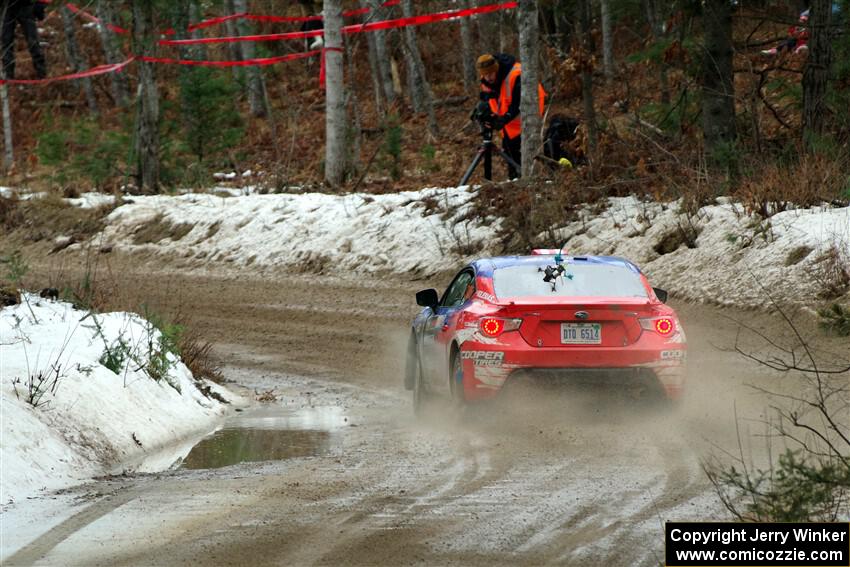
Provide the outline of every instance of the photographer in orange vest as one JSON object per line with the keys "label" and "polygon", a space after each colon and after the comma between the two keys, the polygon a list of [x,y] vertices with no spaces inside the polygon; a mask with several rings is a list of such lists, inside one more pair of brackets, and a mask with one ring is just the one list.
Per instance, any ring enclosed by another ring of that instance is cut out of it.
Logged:
{"label": "photographer in orange vest", "polygon": [[[488,122],[493,129],[501,131],[503,149],[517,164],[521,164],[521,130],[520,111],[521,89],[521,64],[511,55],[501,53],[480,55],[476,65],[481,81],[480,99],[488,102],[494,117]],[[542,85],[538,85],[539,95],[539,113],[543,116],[545,92]],[[514,167],[508,165],[508,178],[513,179],[519,177],[519,173]]]}

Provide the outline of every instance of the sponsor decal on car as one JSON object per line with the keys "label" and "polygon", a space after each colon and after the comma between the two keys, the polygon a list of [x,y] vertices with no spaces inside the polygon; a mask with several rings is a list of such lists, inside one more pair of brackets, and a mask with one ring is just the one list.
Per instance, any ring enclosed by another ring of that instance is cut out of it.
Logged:
{"label": "sponsor decal on car", "polygon": [[475,367],[476,366],[501,366],[504,360],[504,352],[500,351],[461,351],[461,360],[472,360]]}
{"label": "sponsor decal on car", "polygon": [[489,293],[482,291],[477,291],[475,295],[480,298],[486,300],[486,301],[495,302],[496,300],[495,296]]}

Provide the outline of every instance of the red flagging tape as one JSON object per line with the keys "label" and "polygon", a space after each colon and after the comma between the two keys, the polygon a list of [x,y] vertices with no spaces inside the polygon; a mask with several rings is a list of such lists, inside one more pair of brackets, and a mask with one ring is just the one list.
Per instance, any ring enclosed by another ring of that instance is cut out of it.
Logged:
{"label": "red flagging tape", "polygon": [[266,58],[257,58],[238,61],[220,61],[188,60],[142,56],[136,58],[139,60],[150,63],[173,64],[191,66],[222,67],[255,66],[263,66],[276,64],[282,62],[306,58],[321,54],[322,50],[295,53],[282,56]]}
{"label": "red flagging tape", "polygon": [[[319,15],[307,16],[283,16],[255,15],[246,13],[242,13],[208,19],[188,27],[189,32],[221,24],[232,20],[241,19],[269,23],[301,23],[311,21],[319,21],[323,20],[323,16]],[[343,12],[343,17],[353,17],[369,13],[370,8],[362,8]],[[389,0],[381,5],[384,7],[389,7],[399,5],[401,0]]]}
{"label": "red flagging tape", "polygon": [[173,46],[207,44],[230,43],[244,41],[280,41],[309,38],[323,36],[324,34],[323,30],[314,30],[305,32],[290,32],[271,34],[210,38],[171,40],[161,40],[157,43],[161,45],[169,45]]}
{"label": "red flagging tape", "polygon": [[[83,10],[71,2],[65,5],[74,13],[90,21],[100,24],[101,19]],[[131,31],[112,24],[108,24],[109,29],[116,33],[123,34],[129,34]]]}
{"label": "red flagging tape", "polygon": [[121,71],[132,62],[137,60],[150,63],[192,66],[219,67],[266,66],[288,61],[316,56],[321,54],[322,50],[307,51],[267,58],[257,58],[238,61],[223,61],[189,60],[143,56],[134,56],[121,63],[109,65],[102,65],[82,72],[42,79],[26,80],[0,80],[0,84],[17,84],[36,85],[73,80]]}
{"label": "red flagging tape", "polygon": [[20,79],[4,80],[0,79],[0,84],[31,84],[35,85],[86,78],[109,73],[121,71],[137,58],[132,57],[123,62],[115,64],[102,65],[77,73],[41,79]]}
{"label": "red flagging tape", "polygon": [[[41,79],[0,80],[0,84],[28,84],[35,85],[86,78],[121,71],[136,59],[151,63],[217,67],[254,66],[272,65],[282,62],[322,55],[322,67],[320,71],[320,81],[324,76],[324,52],[341,50],[341,48],[326,48],[322,50],[295,53],[282,56],[266,58],[257,58],[239,61],[215,61],[189,60],[143,56],[134,56],[121,63],[98,66],[88,70],[72,74]],[[413,25],[419,25],[496,11],[517,8],[518,2],[504,3],[432,14],[346,26],[342,29],[343,33],[348,34],[395,28]],[[159,42],[168,45],[179,45],[197,43],[214,43],[238,41],[255,41],[309,38],[323,35],[322,29],[316,31],[221,38],[210,38],[199,40],[166,40]]]}
{"label": "red flagging tape", "polygon": [[[256,15],[245,13],[236,14],[208,19],[189,26],[186,31],[190,32],[222,24],[229,21],[241,19],[269,23],[299,23],[322,20],[323,16],[319,15],[309,16],[282,16]],[[101,23],[101,19],[71,3],[66,3],[67,7],[73,12],[83,18],[96,23]],[[367,8],[345,11],[342,17],[352,17],[366,14],[371,10]],[[109,23],[108,27],[114,32],[121,34],[130,34],[129,30]],[[381,5],[388,8],[400,4],[400,0],[389,0]],[[160,33],[170,36],[176,34],[172,28]]]}
{"label": "red flagging tape", "polygon": [[[420,25],[458,18],[516,8],[519,4],[514,1],[498,4],[494,4],[472,8],[455,10],[431,14],[351,25],[342,28],[342,34],[349,34],[396,28],[414,25]],[[244,41],[279,41],[311,38],[323,35],[323,29],[304,32],[294,32],[231,37],[223,37],[177,40],[161,40],[158,44],[175,46],[201,44],[228,43]]]}
{"label": "red flagging tape", "polygon": [[326,80],[325,82],[326,72],[326,53],[330,51],[337,52],[341,52],[345,51],[340,47],[326,47],[321,50],[322,55],[321,59],[319,81],[321,90],[325,88]]}

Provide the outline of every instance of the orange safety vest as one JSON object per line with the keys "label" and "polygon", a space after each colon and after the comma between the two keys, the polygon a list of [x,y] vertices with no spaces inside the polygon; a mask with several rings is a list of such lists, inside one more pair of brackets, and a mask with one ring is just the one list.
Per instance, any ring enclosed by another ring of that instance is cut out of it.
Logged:
{"label": "orange safety vest", "polygon": [[[518,61],[513,66],[503,81],[501,87],[498,99],[491,99],[489,103],[492,113],[499,115],[504,115],[510,107],[512,102],[512,94],[516,81],[520,79],[521,71],[521,65]],[[515,138],[521,134],[521,127],[520,114],[504,127],[503,132],[509,139]],[[539,107],[539,112],[542,117],[545,106],[545,100],[546,93],[541,84],[538,85]]]}

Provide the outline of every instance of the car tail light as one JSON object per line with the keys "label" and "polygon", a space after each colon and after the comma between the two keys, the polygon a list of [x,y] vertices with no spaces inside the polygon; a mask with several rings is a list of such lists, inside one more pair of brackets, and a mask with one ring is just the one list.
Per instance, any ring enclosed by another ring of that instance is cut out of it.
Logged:
{"label": "car tail light", "polygon": [[669,336],[673,334],[676,329],[676,324],[674,319],[670,317],[660,317],[658,318],[652,318],[640,319],[641,327],[646,330],[654,331],[662,336]]}
{"label": "car tail light", "polygon": [[519,329],[522,319],[509,319],[493,317],[485,317],[480,320],[479,327],[482,333],[488,337],[496,337],[505,332]]}

